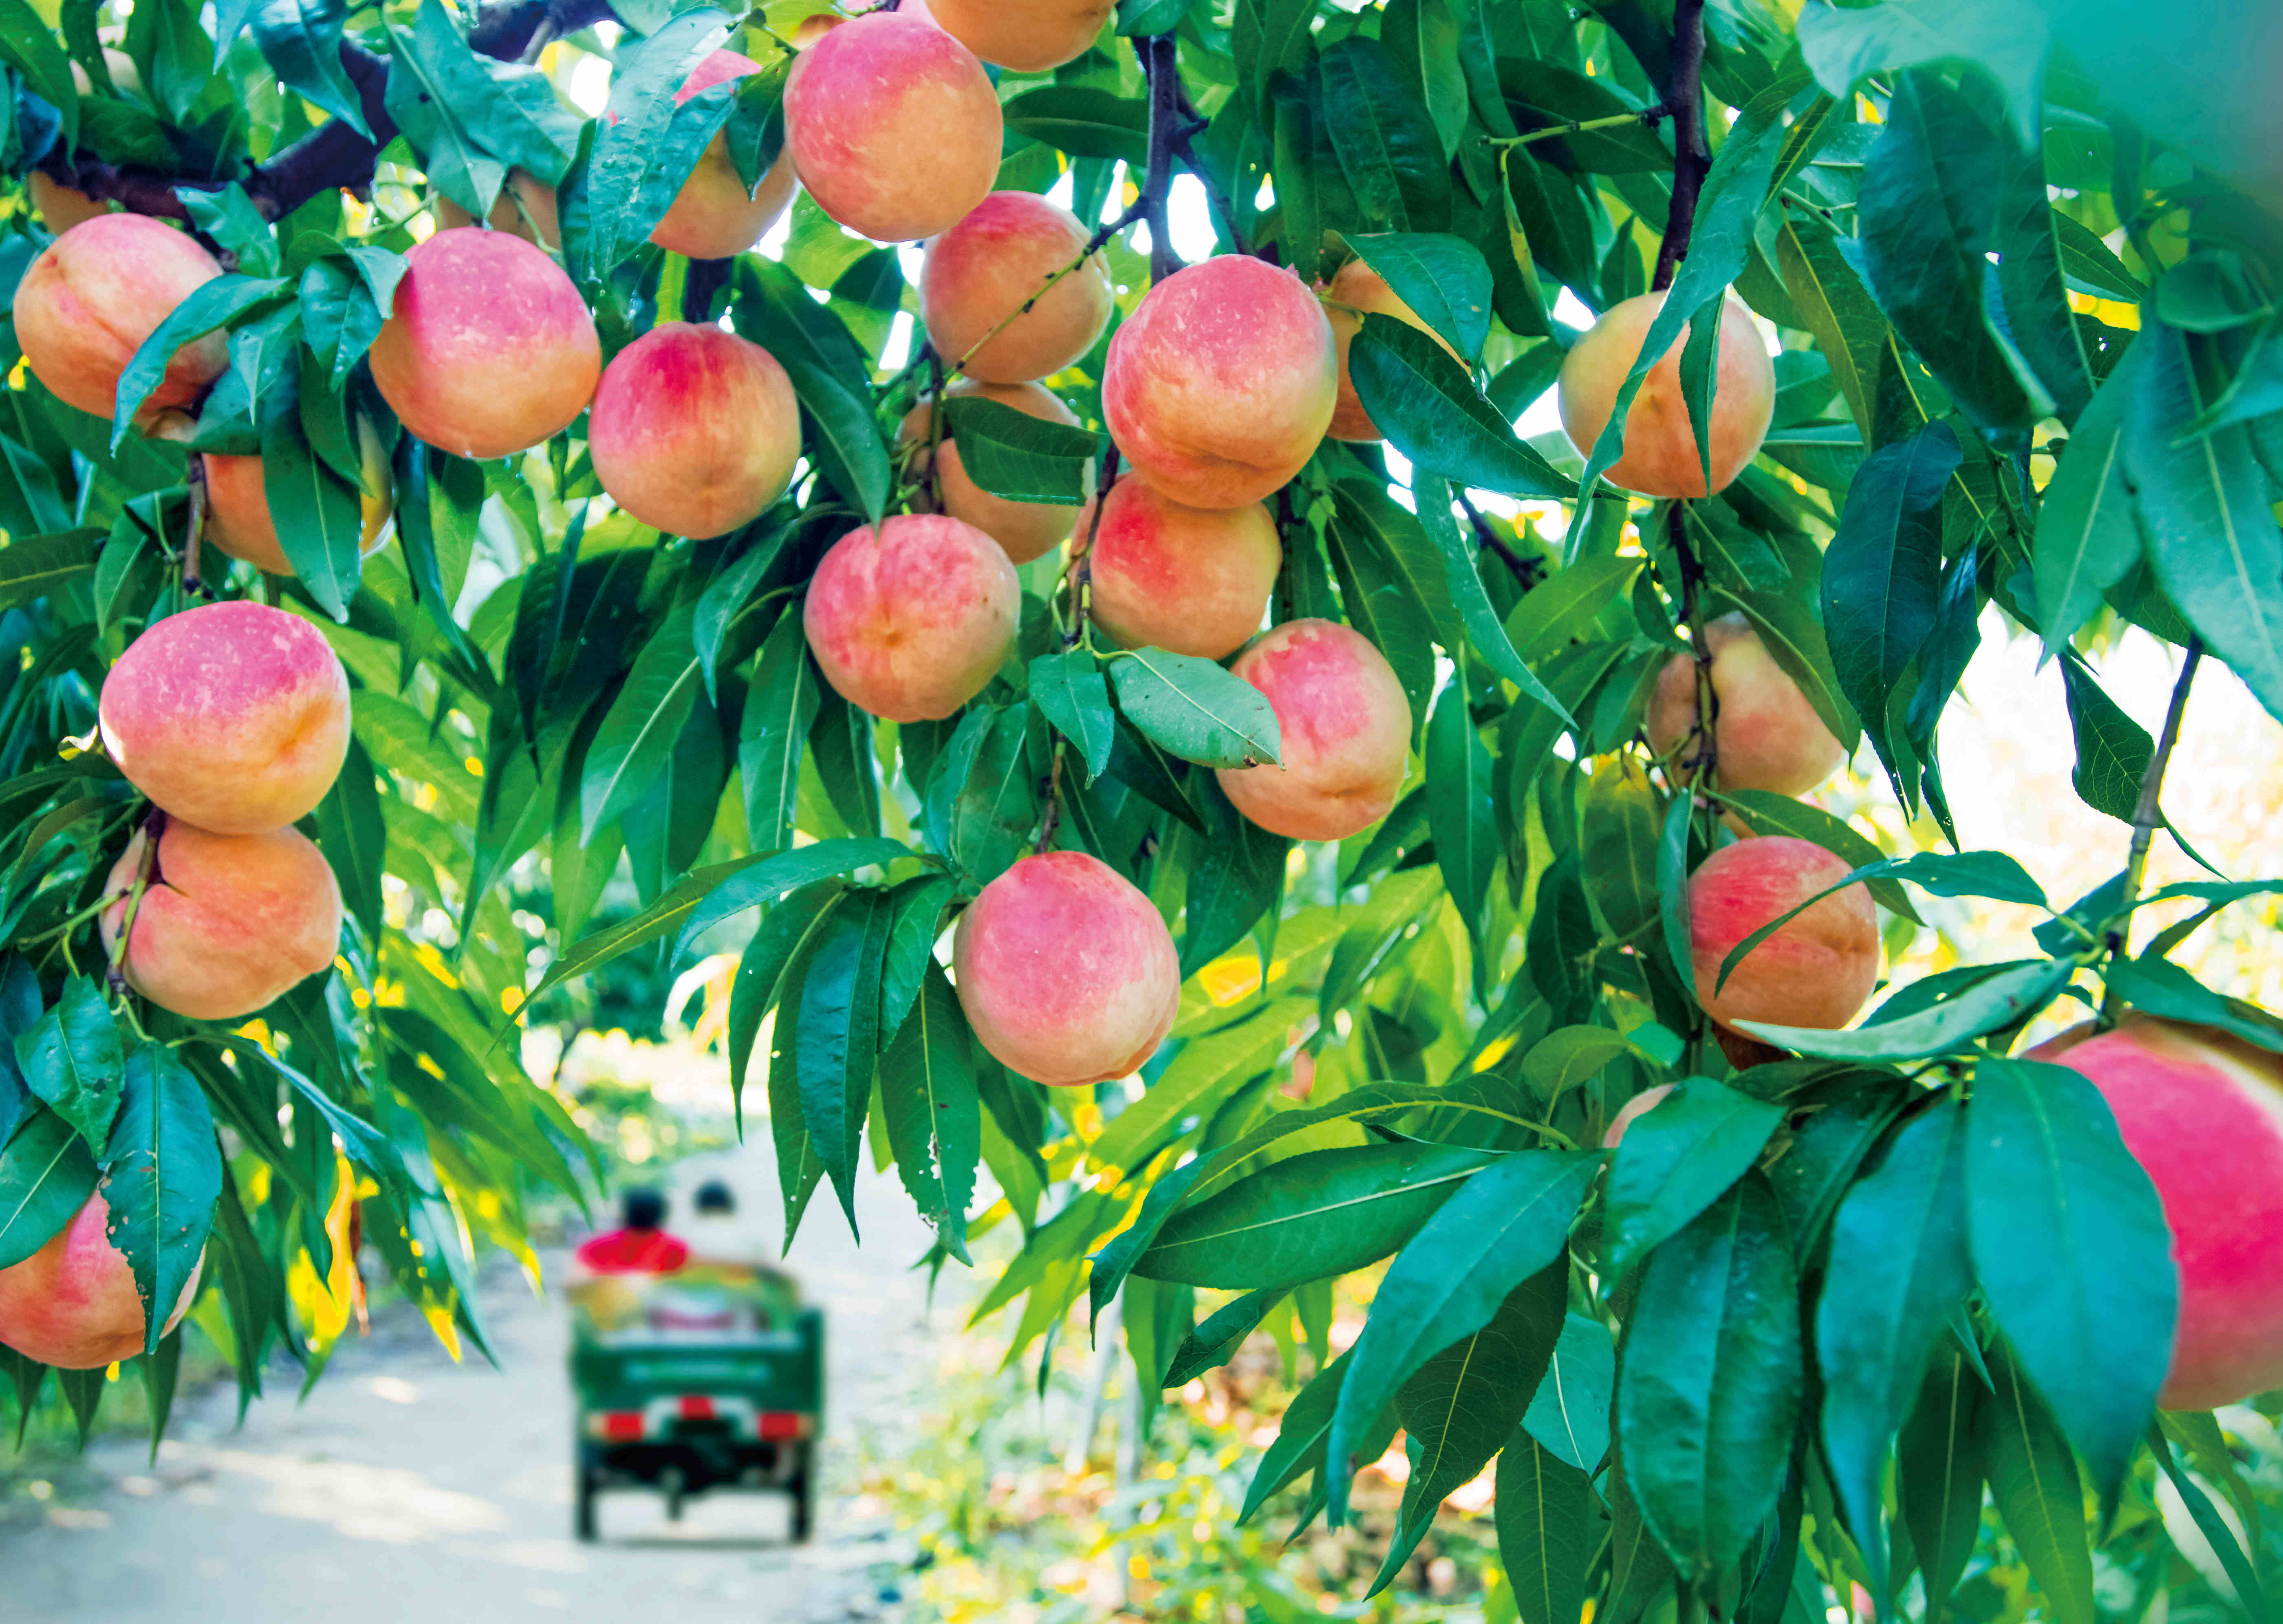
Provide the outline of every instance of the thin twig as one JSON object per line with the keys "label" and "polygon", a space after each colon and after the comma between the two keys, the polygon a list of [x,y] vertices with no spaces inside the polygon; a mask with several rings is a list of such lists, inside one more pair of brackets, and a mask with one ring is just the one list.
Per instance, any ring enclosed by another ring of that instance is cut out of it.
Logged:
{"label": "thin twig", "polygon": [[925,350],[930,376],[928,457],[926,477],[926,488],[931,511],[944,511],[943,487],[940,468],[940,455],[947,414],[945,397],[946,372],[940,357],[930,344]]}
{"label": "thin twig", "polygon": [[1062,647],[1092,646],[1091,624],[1091,571],[1095,547],[1109,493],[1118,476],[1120,461],[1119,450],[1113,441],[1105,451],[1101,475],[1089,516],[1085,545],[1074,560],[1071,578],[1071,623],[1062,635]]}
{"label": "thin twig", "polygon": [[1664,106],[1673,119],[1674,170],[1671,206],[1651,283],[1652,291],[1662,291],[1671,286],[1679,264],[1687,254],[1702,184],[1711,162],[1705,129],[1702,76],[1705,44],[1703,23],[1704,0],[1675,0],[1671,69]]}
{"label": "thin twig", "polygon": [[168,820],[168,814],[153,806],[141,832],[145,844],[111,951],[106,967],[106,983],[113,995],[123,996],[129,989],[124,969],[132,932],[144,893],[159,875],[159,847]]}
{"label": "thin twig", "polygon": [[205,592],[200,572],[201,548],[209,500],[205,457],[195,454],[187,460],[188,515],[180,566],[180,584],[184,596]]}
{"label": "thin twig", "polygon": [[[2182,668],[2175,683],[2161,735],[2143,777],[2132,822],[2133,828],[2123,888],[2112,925],[2106,934],[2111,958],[2123,959],[2128,949],[2131,912],[2139,900],[2155,830],[2164,823],[2160,802],[2162,782],[2180,733],[2189,693],[2204,652],[2201,637],[2190,637]],[[2112,988],[2105,995],[2100,1017],[2105,1024],[2115,1021],[2119,1002]]]}
{"label": "thin twig", "polygon": [[1510,137],[1489,137],[1489,145],[1501,149],[1516,147],[1572,135],[1640,124],[1653,127],[1668,114],[1663,103],[1638,110],[1584,121],[1567,121]]}
{"label": "thin twig", "polygon": [[1453,492],[1456,501],[1469,520],[1480,547],[1494,553],[1505,565],[1525,592],[1540,582],[1545,574],[1544,564],[1522,557],[1500,537],[1464,490],[1453,486]]}

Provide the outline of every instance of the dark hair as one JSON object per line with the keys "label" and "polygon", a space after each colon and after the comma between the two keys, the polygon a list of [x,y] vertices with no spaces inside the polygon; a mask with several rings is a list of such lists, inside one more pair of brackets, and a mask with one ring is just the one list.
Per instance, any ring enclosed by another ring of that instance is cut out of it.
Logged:
{"label": "dark hair", "polygon": [[696,1212],[710,1214],[734,1214],[736,1205],[734,1193],[727,1183],[719,1180],[712,1180],[700,1186],[694,1194],[693,1204]]}
{"label": "dark hair", "polygon": [[638,1230],[651,1230],[662,1228],[666,1210],[665,1199],[658,1191],[645,1188],[627,1190],[622,1199],[623,1221],[627,1228]]}

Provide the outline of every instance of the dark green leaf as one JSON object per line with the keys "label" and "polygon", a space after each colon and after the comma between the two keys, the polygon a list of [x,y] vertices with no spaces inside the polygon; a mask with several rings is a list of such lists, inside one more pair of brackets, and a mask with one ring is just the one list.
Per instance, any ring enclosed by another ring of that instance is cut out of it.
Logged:
{"label": "dark green leaf", "polygon": [[[1490,328],[1492,275],[1481,251],[1464,238],[1442,233],[1414,232],[1383,234],[1357,233],[1348,237],[1349,245],[1399,299],[1462,357],[1479,358]],[[1430,5],[1439,5],[1441,0],[1426,0]]]}
{"label": "dark green leaf", "polygon": [[965,1212],[972,1198],[980,1149],[980,1117],[967,1026],[941,969],[930,962],[910,1014],[881,1058],[879,1071],[884,1120],[901,1181],[922,1216],[937,1229],[946,1248],[966,1262]]}
{"label": "dark green leaf", "polygon": [[1571,1313],[1567,1316],[1551,1362],[1525,1416],[1527,1431],[1560,1462],[1589,1473],[1597,1472],[1609,1448],[1611,1399],[1616,1381],[1615,1347],[1608,1328],[1599,1321]]}
{"label": "dark green leaf", "polygon": [[194,340],[234,324],[292,292],[289,283],[226,274],[200,285],[180,302],[137,348],[119,378],[109,445],[116,451],[151,393],[160,384],[177,350]]}
{"label": "dark green leaf", "polygon": [[262,488],[288,564],[321,608],[345,623],[362,577],[362,515],[359,488],[328,465],[311,448],[302,426],[298,380],[288,378],[265,390],[260,402]]}
{"label": "dark green leaf", "polygon": [[892,914],[881,892],[857,891],[829,917],[803,971],[795,1057],[801,1119],[854,1232],[853,1185],[862,1131],[879,1055],[879,985]]}
{"label": "dark green leaf", "polygon": [[2033,554],[2037,606],[2047,649],[2059,650],[2101,605],[2103,595],[2122,582],[2139,558],[2139,536],[2132,519],[2132,496],[2125,480],[2123,439],[2127,402],[2139,386],[2140,346],[2129,348],[2076,423],[2038,508]]}
{"label": "dark green leaf", "polygon": [[2007,1349],[1991,1347],[1989,1363],[1994,1391],[1983,1402],[1988,1479],[1995,1504],[2057,1624],[2092,1624],[2095,1617],[2093,1573],[2077,1461],[2068,1441]]}
{"label": "dark green leaf", "polygon": [[1404,86],[1386,50],[1379,42],[1352,35],[1322,51],[1319,61],[1322,113],[1340,166],[1367,223],[1400,231],[1437,230],[1448,222],[1450,166],[1428,110]]}
{"label": "dark green leaf", "polygon": [[1655,1111],[1640,1117],[1628,1129],[1616,1153],[1609,1185],[1606,1221],[1614,1271],[1621,1275],[1705,1211],[1750,1169],[1784,1116],[1783,1108],[1705,1078],[1686,1078]]}
{"label": "dark green leaf", "polygon": [[0,1269],[12,1267],[39,1250],[78,1213],[95,1191],[98,1175],[95,1160],[82,1135],[55,1112],[35,1109],[29,1120],[0,1152]]}
{"label": "dark green leaf", "polygon": [[675,607],[643,647],[588,749],[580,791],[581,839],[592,840],[599,828],[637,803],[658,782],[701,686],[699,665],[693,637],[694,605],[686,602]]}
{"label": "dark green leaf", "polygon": [[211,1113],[197,1081],[169,1048],[146,1042],[127,1057],[121,1107],[105,1155],[103,1192],[111,1216],[105,1234],[129,1263],[149,1323],[145,1352],[155,1351],[175,1305],[182,1300],[202,1253],[222,1186],[222,1159]]}
{"label": "dark green leaf", "polygon": [[911,853],[900,842],[878,837],[825,839],[745,859],[733,866],[735,871],[721,875],[702,898],[674,918],[680,928],[671,959],[677,963],[707,931],[728,919],[818,880],[848,875],[868,866],[884,866]]}
{"label": "dark green leaf", "polygon": [[1803,12],[1798,23],[1799,46],[1818,82],[1833,96],[1846,98],[1858,81],[1870,74],[1949,61],[1967,61],[1991,73],[2006,90],[2023,141],[2037,141],[2048,28],[2044,9],[2026,0],[1899,0],[1859,10],[1817,7]]}
{"label": "dark green leaf", "polygon": [[952,397],[946,403],[947,433],[957,443],[962,470],[982,490],[1008,501],[1076,506],[1095,495],[1097,435],[1076,426],[1036,418],[1003,403],[979,396]]}
{"label": "dark green leaf", "polygon": [[1492,805],[1492,759],[1469,714],[1465,683],[1455,680],[1445,686],[1428,726],[1425,754],[1427,811],[1438,861],[1453,901],[1473,938],[1481,942],[1486,925],[1489,887],[1501,846]]}
{"label": "dark green leaf", "polygon": [[1108,683],[1094,655],[1080,649],[1060,653],[1042,655],[1031,661],[1028,673],[1029,697],[1043,716],[1078,749],[1089,782],[1107,769],[1115,736],[1115,716],[1110,705]]}
{"label": "dark green leaf", "polygon": [[1946,1347],[1936,1350],[1920,1390],[1916,1407],[1897,1441],[1897,1492],[1902,1520],[1907,1528],[1924,1577],[1929,1617],[1945,1607],[1980,1538],[1990,1396],[1983,1378],[1960,1349]]}
{"label": "dark green leaf", "polygon": [[1587,1473],[1562,1459],[1525,1430],[1516,1433],[1499,1456],[1495,1516],[1500,1562],[1522,1624],[1576,1624],[1586,1601],[1586,1576],[1594,1557],[1597,1542],[1594,1493]]}
{"label": "dark green leaf", "polygon": [[820,704],[821,684],[810,659],[799,615],[782,615],[763,646],[741,716],[738,760],[749,841],[756,850],[774,850],[791,845],[797,814],[800,765]]}
{"label": "dark green leaf", "polygon": [[1961,1051],[1975,1038],[2020,1023],[2045,1006],[2068,981],[2074,966],[2066,961],[2032,961],[2002,972],[1950,999],[1918,1013],[1845,1032],[1798,1028],[1753,1021],[1738,1021],[1737,1026],[1764,1041],[1800,1053],[1846,1059],[1897,1061]]}
{"label": "dark green leaf", "polygon": [[1011,133],[1034,140],[1076,158],[1121,160],[1136,167],[1148,160],[1148,104],[1094,85],[1055,84],[1025,91],[1004,105],[1005,125]]}
{"label": "dark green leaf", "polygon": [[1173,755],[1210,767],[1281,770],[1281,731],[1274,707],[1258,690],[1212,661],[1149,647],[1122,655],[1110,662],[1120,711],[1142,734]]}
{"label": "dark green leaf", "polygon": [[1349,371],[1363,407],[1394,447],[1420,468],[1468,487],[1531,497],[1574,496],[1577,488],[1515,433],[1509,422],[1486,401],[1463,366],[1427,333],[1389,316],[1367,314],[1349,349]]}
{"label": "dark green leaf", "polygon": [[341,58],[343,30],[349,9],[347,0],[268,0],[253,12],[255,43],[282,85],[346,122],[359,134],[370,138],[372,133],[365,121],[356,85],[350,80]]}
{"label": "dark green leaf", "polygon": [[13,1038],[16,1060],[28,1089],[82,1135],[91,1150],[102,1153],[119,1108],[124,1059],[118,1027],[96,981],[79,974],[66,980],[58,1003]]}

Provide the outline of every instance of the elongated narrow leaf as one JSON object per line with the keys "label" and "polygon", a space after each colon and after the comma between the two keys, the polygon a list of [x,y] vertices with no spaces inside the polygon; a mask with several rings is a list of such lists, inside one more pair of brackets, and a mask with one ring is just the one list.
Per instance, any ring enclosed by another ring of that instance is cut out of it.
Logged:
{"label": "elongated narrow leaf", "polygon": [[693,639],[694,605],[685,604],[675,608],[643,648],[588,750],[580,792],[581,838],[591,841],[599,828],[639,801],[659,780],[700,688],[700,665]]}
{"label": "elongated narrow leaf", "polygon": [[1471,934],[1479,941],[1485,927],[1489,889],[1501,845],[1491,800],[1492,761],[1469,712],[1464,683],[1455,680],[1445,686],[1434,708],[1426,738],[1427,809],[1438,861],[1453,901]]}
{"label": "elongated narrow leaf", "polygon": [[39,1250],[79,1212],[97,1187],[97,1163],[83,1136],[68,1121],[51,1110],[38,1109],[0,1152],[0,1268],[12,1267]]}
{"label": "elongated narrow leaf", "polygon": [[1109,685],[1095,657],[1083,650],[1040,656],[1030,663],[1028,676],[1031,700],[1051,724],[1078,749],[1089,782],[1107,769],[1115,736],[1115,715],[1110,704]]}
{"label": "elongated narrow leaf", "polygon": [[1771,1044],[1801,1053],[1843,1059],[1893,1060],[1920,1058],[1962,1050],[1978,1037],[2024,1021],[2052,1001],[2069,980],[2075,967],[2067,961],[2032,961],[1995,974],[1965,992],[1914,1015],[1846,1031],[1799,1028],[1753,1021],[1738,1021],[1739,1027]]}
{"label": "elongated narrow leaf", "polygon": [[1282,758],[1282,732],[1273,707],[1261,691],[1209,660],[1148,647],[1110,662],[1119,709],[1142,733],[1173,754],[1209,767],[1278,771]]}
{"label": "elongated narrow leaf", "polygon": [[1459,236],[1429,233],[1351,234],[1346,240],[1360,258],[1416,316],[1462,357],[1479,360],[1489,330],[1492,287],[1491,270],[1480,249]]}
{"label": "elongated narrow leaf", "polygon": [[118,379],[110,444],[116,452],[152,392],[159,386],[177,351],[185,345],[240,320],[261,308],[291,294],[291,283],[228,274],[199,285],[175,307],[136,349]]}
{"label": "elongated narrow leaf", "polygon": [[1930,1615],[1944,1607],[1968,1563],[1980,1535],[1987,1448],[1989,1390],[1963,1352],[1953,1347],[1937,1349],[1922,1383],[1915,1409],[1901,1432],[1897,1445],[1897,1490],[1903,1523],[1907,1526],[1924,1578]]}
{"label": "elongated narrow leaf", "polygon": [[1098,442],[1096,435],[1074,425],[1040,418],[993,400],[971,396],[949,399],[946,408],[947,432],[958,446],[961,469],[982,490],[1007,501],[1076,506],[1093,496]]}
{"label": "elongated narrow leaf", "polygon": [[1525,1425],[1531,1436],[1564,1464],[1588,1473],[1596,1472],[1608,1452],[1610,1434],[1610,1402],[1616,1381],[1615,1346],[1606,1324],[1574,1313],[1566,1317],[1553,1358],[1525,1416]]}
{"label": "elongated narrow leaf", "polygon": [[937,1229],[946,1247],[963,1262],[968,1261],[964,1224],[980,1154],[980,1114],[966,1023],[940,968],[930,963],[908,1018],[879,1062],[884,1120],[902,1182],[922,1216]]}
{"label": "elongated narrow leaf", "polygon": [[2069,1443],[2017,1362],[2003,1347],[1991,1348],[1989,1362],[1994,1391],[1985,1403],[1988,1480],[1997,1509],[2058,1624],[2092,1624],[2094,1618],[2093,1571],[2086,1526],[2083,1488]]}
{"label": "elongated narrow leaf", "polygon": [[911,854],[901,843],[877,837],[825,839],[747,861],[717,884],[682,919],[673,958],[679,961],[701,935],[723,921],[815,881],[852,874],[865,867],[887,864]]}
{"label": "elongated narrow leaf", "polygon": [[1349,369],[1361,404],[1390,441],[1418,467],[1466,487],[1534,498],[1574,496],[1577,488],[1515,433],[1511,425],[1485,400],[1462,365],[1428,334],[1390,316],[1367,314],[1349,350]]}
{"label": "elongated narrow leaf", "polygon": [[791,845],[798,808],[799,770],[810,730],[821,705],[821,683],[808,653],[799,615],[783,615],[764,644],[747,695],[741,720],[738,753],[740,778],[749,839],[756,850],[775,850]]}
{"label": "elongated narrow leaf", "polygon": [[1456,604],[1469,640],[1497,675],[1515,683],[1525,696],[1551,711],[1567,727],[1576,729],[1576,720],[1516,651],[1482,584],[1477,554],[1471,537],[1461,536],[1453,514],[1451,493],[1440,480],[1415,476],[1414,488],[1420,523],[1444,558],[1449,597]]}
{"label": "elongated narrow leaf", "polygon": [[126,1058],[121,1105],[106,1149],[103,1192],[111,1220],[105,1232],[129,1265],[148,1322],[145,1351],[155,1351],[174,1309],[193,1278],[222,1188],[222,1157],[210,1110],[199,1086],[172,1050],[161,1044],[143,1043]]}
{"label": "elongated narrow leaf", "polygon": [[854,1177],[862,1130],[879,1056],[879,982],[892,914],[884,894],[876,891],[859,891],[834,913],[807,960],[802,982],[796,1060],[800,1112],[812,1143],[854,1232]]}
{"label": "elongated narrow leaf", "polygon": [[1712,1205],[1750,1168],[1783,1119],[1783,1108],[1705,1078],[1691,1078],[1628,1129],[1617,1152],[1609,1187],[1607,1217],[1614,1268],[1621,1274]]}
{"label": "elongated narrow leaf", "polygon": [[845,890],[837,881],[825,880],[806,886],[771,909],[747,944],[732,982],[726,1038],[729,1053],[733,1105],[741,1135],[743,1094],[751,1058],[764,1019],[776,1003],[789,967],[800,959],[825,914],[844,896]]}
{"label": "elongated narrow leaf", "polygon": [[1528,1430],[1517,1431],[1498,1456],[1496,1519],[1500,1562],[1522,1624],[1576,1624],[1586,1601],[1586,1579],[1597,1546],[1594,1492],[1588,1476],[1539,1441]]}
{"label": "elongated narrow leaf", "polygon": [[124,1058],[118,1027],[95,981],[77,974],[66,980],[58,1003],[14,1037],[16,1062],[28,1088],[84,1138],[92,1152],[103,1153],[120,1104]]}

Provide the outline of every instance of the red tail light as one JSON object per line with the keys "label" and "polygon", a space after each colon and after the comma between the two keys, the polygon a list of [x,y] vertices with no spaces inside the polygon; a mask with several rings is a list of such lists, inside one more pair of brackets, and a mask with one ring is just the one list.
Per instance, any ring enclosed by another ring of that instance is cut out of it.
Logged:
{"label": "red tail light", "polygon": [[757,1430],[759,1438],[764,1441],[779,1441],[800,1439],[813,1435],[814,1417],[806,1414],[792,1412],[764,1412],[758,1417]]}
{"label": "red tail light", "polygon": [[626,1412],[604,1412],[589,1417],[590,1432],[606,1441],[642,1441],[646,1434],[645,1418],[641,1411]]}
{"label": "red tail light", "polygon": [[679,1399],[679,1415],[682,1420],[714,1420],[718,1415],[713,1398],[701,1395],[685,1395]]}

